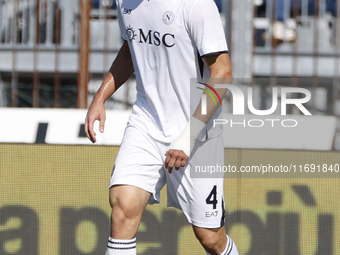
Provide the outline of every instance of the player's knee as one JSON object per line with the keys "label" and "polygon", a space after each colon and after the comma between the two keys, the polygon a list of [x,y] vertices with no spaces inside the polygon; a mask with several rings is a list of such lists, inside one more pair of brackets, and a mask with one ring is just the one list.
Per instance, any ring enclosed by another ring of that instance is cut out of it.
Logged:
{"label": "player's knee", "polygon": [[198,239],[203,247],[207,250],[215,250],[218,245],[219,247],[219,241],[217,237],[211,236],[205,236],[203,237],[202,237]]}
{"label": "player's knee", "polygon": [[109,201],[109,202],[112,209],[118,202],[118,197],[114,195],[113,196],[110,192]]}
{"label": "player's knee", "polygon": [[112,208],[112,217],[118,220],[124,220],[125,218],[127,219],[132,217],[132,213],[130,208],[116,201],[117,202],[115,202],[111,204]]}
{"label": "player's knee", "polygon": [[125,212],[120,208],[116,206],[115,205],[112,209],[111,218],[111,222],[113,226],[122,225],[126,225],[128,221],[128,217],[127,219]]}
{"label": "player's knee", "polygon": [[129,212],[126,208],[124,209],[116,204],[112,209],[111,218],[111,226],[112,230],[123,229],[127,229],[131,231],[135,234],[138,228],[139,222],[139,221],[137,217],[133,217],[131,212]]}
{"label": "player's knee", "polygon": [[195,233],[196,237],[200,242],[203,247],[208,250],[214,249],[219,243],[219,239],[217,234],[213,231],[208,231],[208,230],[206,231],[196,231]]}
{"label": "player's knee", "polygon": [[194,232],[196,237],[200,242],[201,244],[205,249],[206,250],[210,252],[222,252],[225,247],[226,239],[226,237],[224,233],[224,228],[218,229],[210,229],[198,228],[194,227]]}
{"label": "player's knee", "polygon": [[129,221],[133,223],[133,222],[139,215],[139,213],[133,203],[130,202],[125,199],[122,199],[118,197],[112,197],[111,199],[110,197],[110,202],[112,209],[112,222],[125,222]]}

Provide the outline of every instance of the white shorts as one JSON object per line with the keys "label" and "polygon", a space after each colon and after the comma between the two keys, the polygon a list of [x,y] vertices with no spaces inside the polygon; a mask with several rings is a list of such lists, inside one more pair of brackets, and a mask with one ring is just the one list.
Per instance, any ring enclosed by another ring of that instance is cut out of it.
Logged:
{"label": "white shorts", "polygon": [[[154,139],[143,131],[129,124],[125,131],[124,137],[118,153],[110,182],[110,188],[114,185],[130,185],[138,187],[151,193],[150,204],[159,203],[160,199],[160,191],[166,183],[167,189],[168,205],[182,210],[190,223],[196,226],[206,228],[219,228],[224,225],[224,213],[223,178],[190,178],[190,165],[214,165],[218,164],[224,166],[224,157],[223,142],[222,135],[204,142],[196,141],[194,152],[187,166],[180,168],[177,172],[174,168],[171,175],[164,167],[165,153],[167,152],[169,144]],[[207,148],[214,157],[207,157],[206,152]]]}

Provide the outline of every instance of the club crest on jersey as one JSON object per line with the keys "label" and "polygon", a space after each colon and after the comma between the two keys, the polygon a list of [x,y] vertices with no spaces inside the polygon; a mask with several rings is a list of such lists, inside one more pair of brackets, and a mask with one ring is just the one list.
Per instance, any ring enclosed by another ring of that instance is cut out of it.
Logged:
{"label": "club crest on jersey", "polygon": [[129,25],[126,29],[126,33],[127,35],[129,40],[132,41],[134,40],[137,35],[136,33],[135,35],[135,30]]}
{"label": "club crest on jersey", "polygon": [[169,11],[168,11],[164,13],[162,18],[164,23],[167,25],[170,25],[175,20],[175,16],[173,12]]}

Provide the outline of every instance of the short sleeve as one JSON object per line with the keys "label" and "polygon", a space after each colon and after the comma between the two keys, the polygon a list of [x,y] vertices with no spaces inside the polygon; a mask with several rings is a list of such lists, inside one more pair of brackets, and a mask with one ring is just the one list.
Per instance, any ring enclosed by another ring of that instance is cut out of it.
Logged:
{"label": "short sleeve", "polygon": [[192,7],[189,12],[187,18],[187,27],[191,37],[196,45],[199,53],[202,57],[207,55],[221,53],[228,53],[228,48],[225,35],[220,16],[217,6],[213,0],[197,0]]}
{"label": "short sleeve", "polygon": [[126,41],[128,40],[128,38],[126,32],[126,28],[124,27],[124,23],[122,18],[121,9],[121,8],[118,2],[117,3],[118,19],[119,26],[120,30],[121,38]]}

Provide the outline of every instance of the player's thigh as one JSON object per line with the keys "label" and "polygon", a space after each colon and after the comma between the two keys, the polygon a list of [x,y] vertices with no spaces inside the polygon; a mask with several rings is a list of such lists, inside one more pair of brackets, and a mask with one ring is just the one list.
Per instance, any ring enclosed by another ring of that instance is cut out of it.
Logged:
{"label": "player's thigh", "polygon": [[125,217],[131,219],[136,218],[141,218],[143,212],[152,194],[140,188],[134,186],[128,185],[116,185],[110,188],[110,203],[113,209],[119,211],[116,213],[122,213]]}

